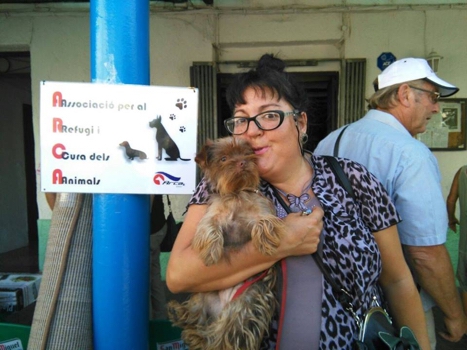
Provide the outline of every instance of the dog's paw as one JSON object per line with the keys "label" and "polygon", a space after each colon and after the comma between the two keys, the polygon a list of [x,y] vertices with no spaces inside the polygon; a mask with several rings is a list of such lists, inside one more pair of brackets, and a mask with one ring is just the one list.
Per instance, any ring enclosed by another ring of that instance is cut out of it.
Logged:
{"label": "dog's paw", "polygon": [[174,325],[181,326],[184,324],[183,319],[185,314],[186,314],[184,306],[178,302],[174,300],[172,300],[167,303],[167,314],[168,318]]}
{"label": "dog's paw", "polygon": [[224,256],[224,249],[223,244],[219,244],[217,241],[217,243],[212,245],[211,247],[207,247],[203,249],[199,252],[200,256],[200,257],[206,266],[209,266],[217,264]]}
{"label": "dog's paw", "polygon": [[259,220],[257,224],[253,228],[251,232],[253,245],[261,253],[265,255],[271,255],[275,254],[282,238],[284,233],[283,229],[284,225],[282,221],[278,217],[272,216],[267,218]]}
{"label": "dog's paw", "polygon": [[222,258],[224,254],[224,238],[221,232],[217,230],[206,228],[202,225],[198,225],[198,230],[195,235],[192,242],[192,246],[195,251],[198,252],[200,257],[207,267],[208,266],[213,265],[219,262]]}

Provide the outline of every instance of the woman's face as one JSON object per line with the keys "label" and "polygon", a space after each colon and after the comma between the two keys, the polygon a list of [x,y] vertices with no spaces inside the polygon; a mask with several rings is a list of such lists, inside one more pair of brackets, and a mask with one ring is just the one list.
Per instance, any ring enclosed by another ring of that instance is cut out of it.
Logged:
{"label": "woman's face", "polygon": [[[290,166],[293,159],[301,158],[301,153],[299,145],[299,133],[293,115],[286,115],[280,127],[274,130],[265,131],[258,128],[254,122],[250,121],[248,129],[245,133],[234,137],[245,139],[253,148],[259,159],[258,164],[261,177],[268,181],[272,181],[277,180],[276,176],[285,171],[290,171]],[[249,88],[245,90],[244,96],[245,104],[237,105],[234,112],[234,116],[239,117],[253,117],[262,112],[273,110],[280,110],[284,112],[290,112],[294,110],[291,105],[283,99],[279,100],[269,91],[264,92],[253,88]],[[306,115],[303,114],[299,119],[298,126],[300,133],[306,132]]]}

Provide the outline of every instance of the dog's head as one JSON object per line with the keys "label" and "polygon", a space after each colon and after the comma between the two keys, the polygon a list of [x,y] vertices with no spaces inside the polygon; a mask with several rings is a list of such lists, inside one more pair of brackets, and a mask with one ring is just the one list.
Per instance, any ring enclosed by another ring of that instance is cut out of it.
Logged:
{"label": "dog's head", "polygon": [[129,146],[129,143],[126,141],[124,141],[118,145],[125,147]]}
{"label": "dog's head", "polygon": [[260,179],[257,164],[257,157],[249,144],[244,139],[236,139],[232,137],[224,137],[214,141],[208,140],[194,159],[201,169],[212,190],[222,195],[228,193],[238,192],[244,189],[257,189]]}
{"label": "dog's head", "polygon": [[156,118],[149,122],[149,126],[152,128],[156,128],[161,125],[161,116],[157,116]]}

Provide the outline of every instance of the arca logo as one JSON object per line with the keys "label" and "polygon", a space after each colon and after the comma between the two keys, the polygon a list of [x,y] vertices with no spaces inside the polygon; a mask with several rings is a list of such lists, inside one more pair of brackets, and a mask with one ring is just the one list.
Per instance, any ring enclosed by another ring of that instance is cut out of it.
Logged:
{"label": "arca logo", "polygon": [[62,97],[62,93],[59,91],[57,91],[53,93],[52,100],[52,106],[55,107],[62,107],[62,102],[63,98]]}
{"label": "arca logo", "polygon": [[185,186],[185,185],[181,180],[180,182],[181,177],[177,177],[167,173],[163,172],[157,172],[153,179],[153,182],[157,185],[170,185],[181,186]]}

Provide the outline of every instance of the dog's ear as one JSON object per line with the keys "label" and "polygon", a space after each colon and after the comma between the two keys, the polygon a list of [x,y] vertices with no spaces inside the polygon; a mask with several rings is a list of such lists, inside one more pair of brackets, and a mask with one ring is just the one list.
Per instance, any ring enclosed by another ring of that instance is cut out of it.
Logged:
{"label": "dog's ear", "polygon": [[204,169],[208,163],[208,162],[210,151],[214,143],[211,139],[207,139],[205,143],[202,148],[196,156],[195,158],[195,162],[199,165],[201,169]]}

